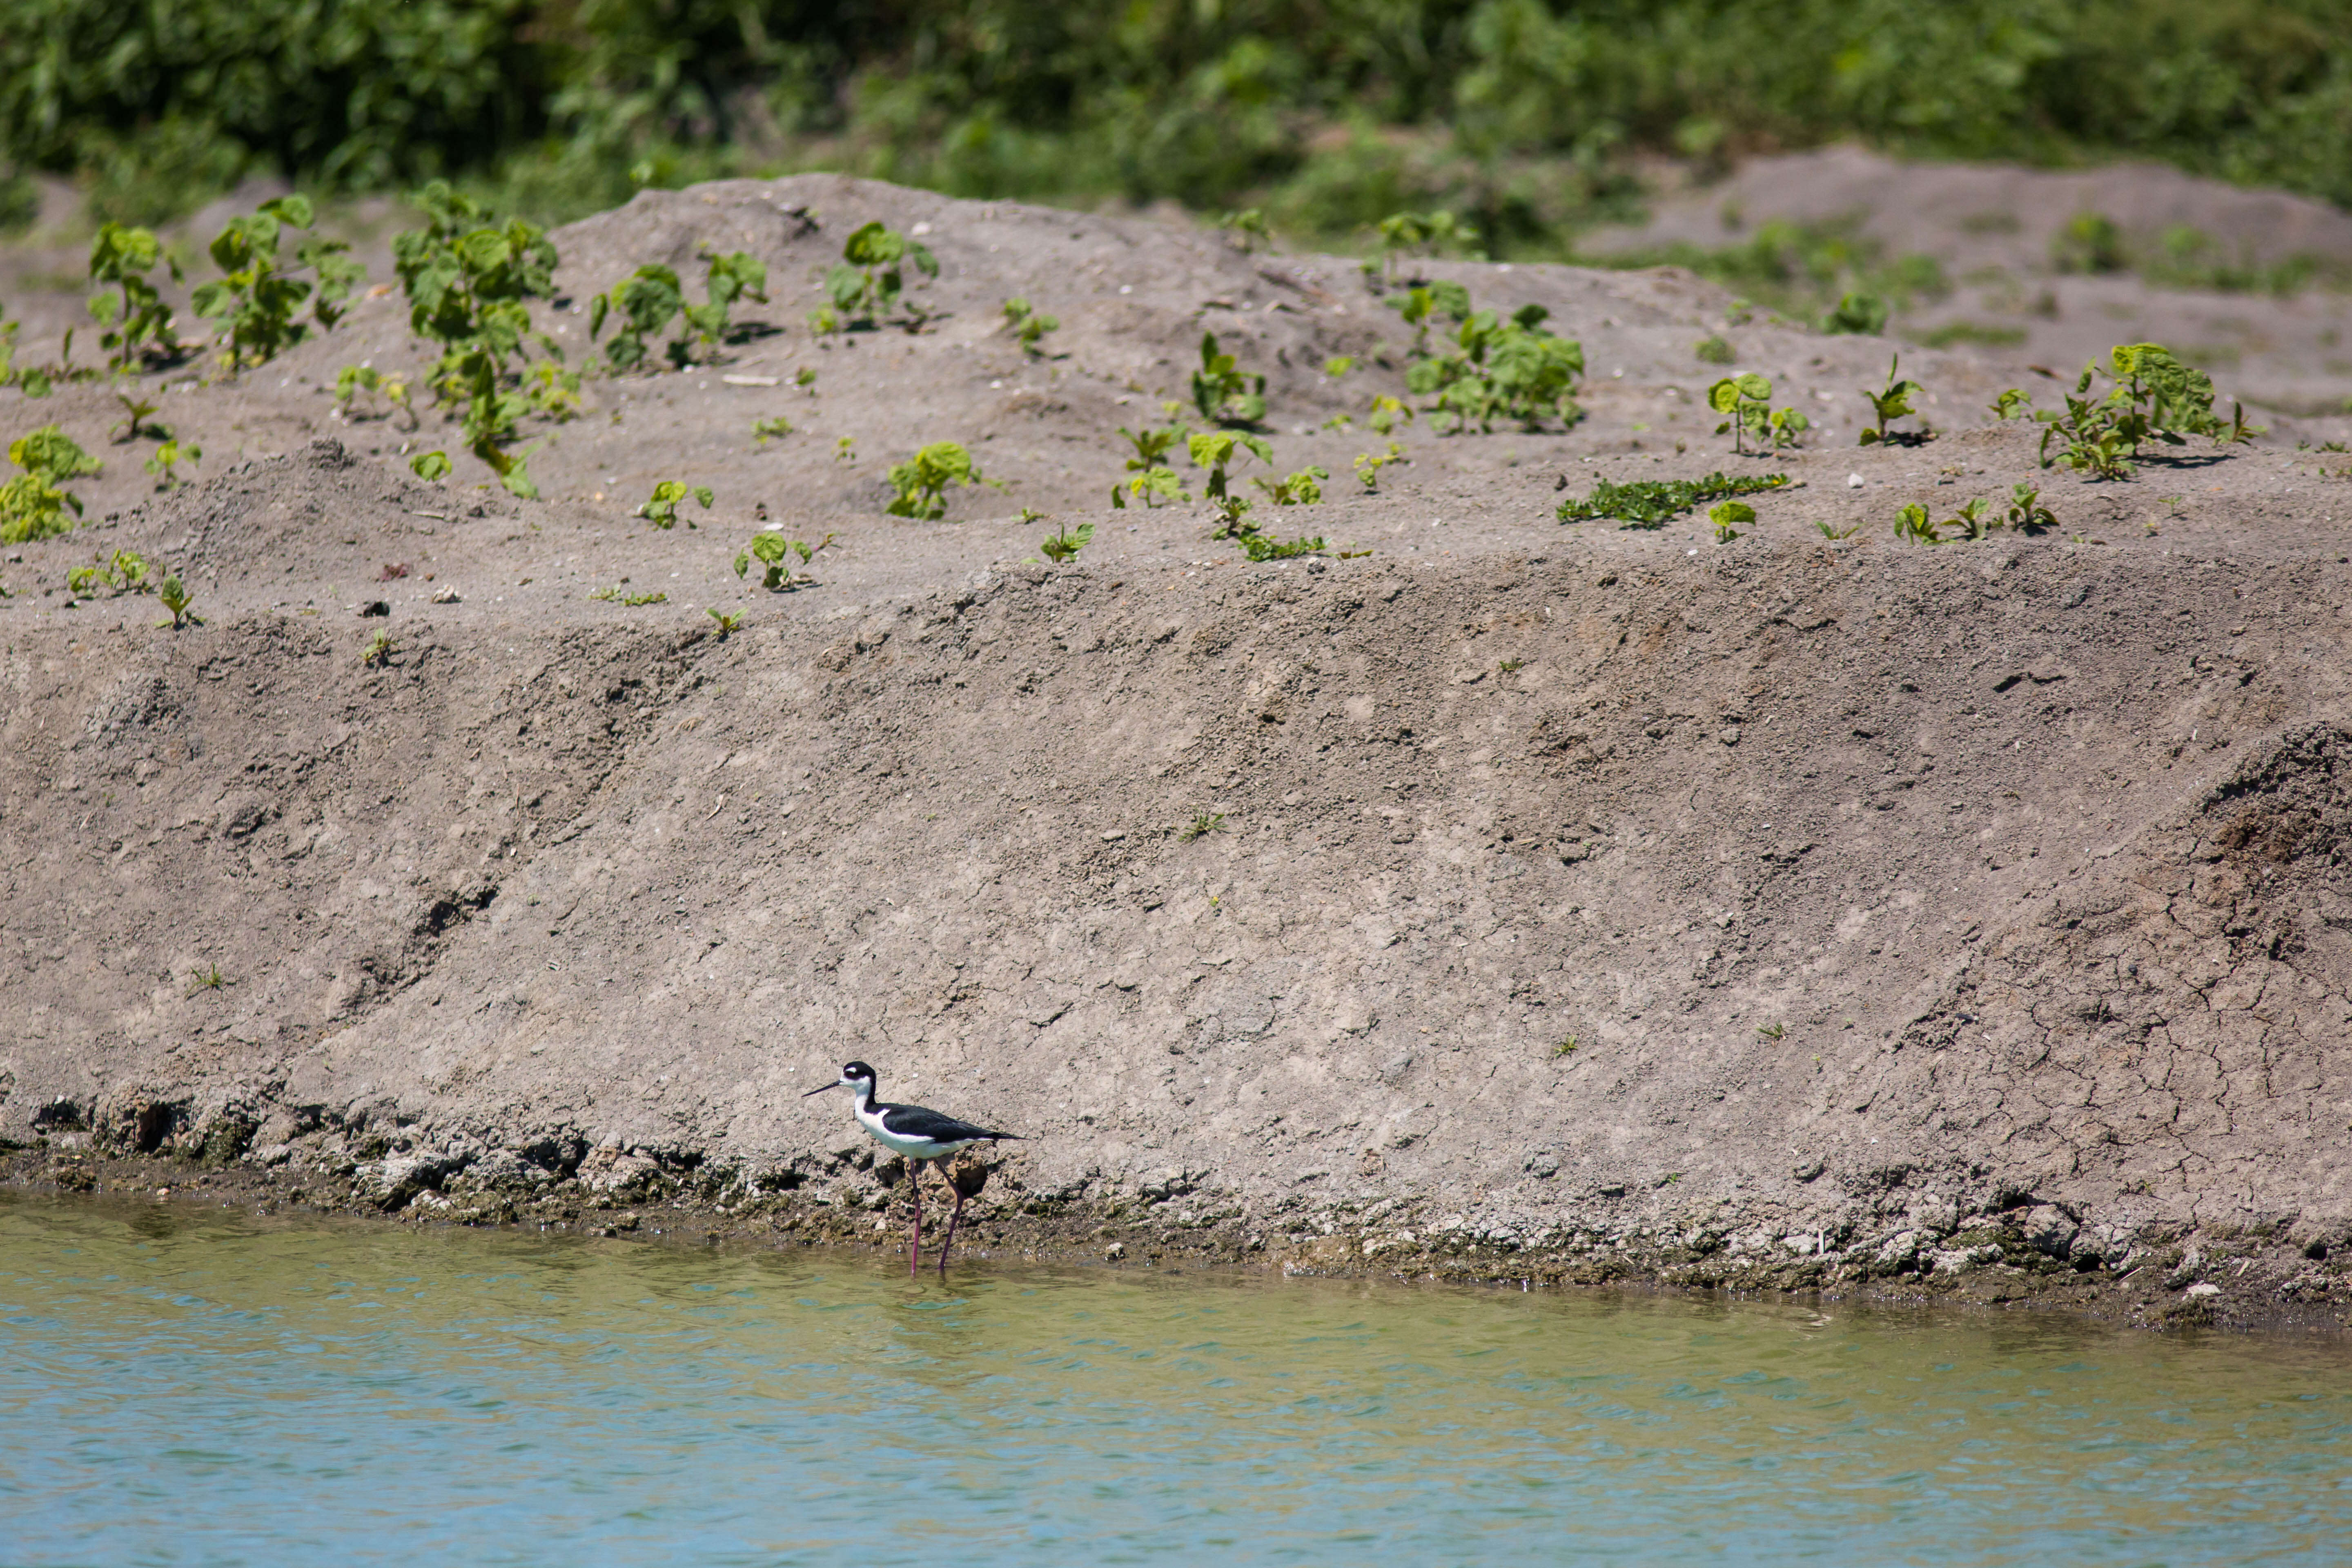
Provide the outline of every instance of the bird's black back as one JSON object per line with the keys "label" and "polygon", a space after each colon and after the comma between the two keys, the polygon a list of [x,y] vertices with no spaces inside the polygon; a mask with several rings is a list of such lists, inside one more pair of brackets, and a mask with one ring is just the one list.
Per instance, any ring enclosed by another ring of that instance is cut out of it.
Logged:
{"label": "bird's black back", "polygon": [[897,1135],[923,1138],[934,1142],[946,1143],[988,1140],[1019,1140],[1020,1135],[982,1128],[922,1107],[891,1104],[878,1105],[885,1129]]}

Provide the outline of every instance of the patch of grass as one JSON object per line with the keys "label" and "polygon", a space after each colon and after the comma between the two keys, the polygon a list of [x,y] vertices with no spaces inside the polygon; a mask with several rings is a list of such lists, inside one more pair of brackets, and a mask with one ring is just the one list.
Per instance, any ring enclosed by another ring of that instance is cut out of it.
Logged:
{"label": "patch of grass", "polygon": [[790,420],[781,415],[759,419],[752,427],[756,446],[763,447],[771,438],[780,438],[793,433],[794,428]]}
{"label": "patch of grass", "polygon": [[1213,832],[1223,831],[1225,819],[1224,813],[1198,812],[1191,823],[1180,827],[1177,834],[1181,841],[1191,842]]}
{"label": "patch of grass", "polygon": [[1917,342],[1929,348],[1941,349],[1964,344],[1995,347],[2014,347],[2024,343],[2029,334],[2024,328],[1956,321],[1914,335]]}
{"label": "patch of grass", "polygon": [[1569,1035],[1554,1045],[1550,1054],[1555,1058],[1564,1058],[1573,1054],[1580,1048],[1580,1041],[1577,1036]]}
{"label": "patch of grass", "polygon": [[1694,356],[1701,363],[1720,366],[1728,366],[1736,363],[1737,352],[1733,344],[1721,335],[1716,334],[1701,340],[1693,346]]}
{"label": "patch of grass", "polygon": [[662,591],[634,593],[618,584],[591,592],[587,596],[590,600],[616,603],[631,608],[667,602],[667,593]]}
{"label": "patch of grass", "polygon": [[231,984],[215,961],[204,970],[193,972],[190,978],[192,983],[190,995],[200,990],[220,990]]}
{"label": "patch of grass", "polygon": [[1792,481],[1787,473],[1728,478],[1718,470],[1699,480],[1640,481],[1621,485],[1601,478],[1588,499],[1563,500],[1558,511],[1559,520],[1567,523],[1615,518],[1623,527],[1654,529],[1700,506],[1721,500],[1783,489]]}
{"label": "patch of grass", "polygon": [[1784,1039],[1786,1032],[1784,1024],[1777,1022],[1758,1026],[1756,1033],[1764,1039],[1777,1043]]}

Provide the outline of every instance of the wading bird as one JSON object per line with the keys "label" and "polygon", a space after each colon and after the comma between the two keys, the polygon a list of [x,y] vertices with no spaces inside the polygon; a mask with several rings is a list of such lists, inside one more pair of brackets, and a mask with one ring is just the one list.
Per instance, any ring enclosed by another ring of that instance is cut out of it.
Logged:
{"label": "wading bird", "polygon": [[[921,1107],[880,1102],[876,1098],[877,1078],[874,1068],[859,1060],[844,1065],[838,1081],[810,1090],[803,1099],[841,1088],[852,1090],[855,1117],[873,1139],[905,1158],[914,1195],[914,1226],[909,1261],[910,1279],[919,1268],[922,1223],[919,1172],[923,1164],[953,1155],[982,1142],[1018,1139],[1020,1135],[982,1128]],[[942,1277],[964,1200],[964,1191],[950,1178],[956,1200],[947,1237],[940,1250],[939,1265]]]}

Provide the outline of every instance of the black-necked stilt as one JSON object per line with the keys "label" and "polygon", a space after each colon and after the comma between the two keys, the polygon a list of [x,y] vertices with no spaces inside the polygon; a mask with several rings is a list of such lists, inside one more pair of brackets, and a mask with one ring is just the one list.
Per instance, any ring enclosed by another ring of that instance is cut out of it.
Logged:
{"label": "black-necked stilt", "polygon": [[[923,1164],[953,1155],[982,1142],[1018,1139],[1020,1135],[982,1128],[921,1107],[880,1102],[875,1097],[878,1079],[874,1068],[861,1061],[851,1061],[843,1068],[838,1080],[807,1092],[803,1099],[838,1088],[852,1090],[856,1118],[872,1138],[906,1159],[914,1196],[914,1231],[910,1252],[910,1279],[919,1268],[922,1218],[919,1192],[919,1169]],[[963,1189],[950,1179],[956,1196],[949,1233],[940,1249],[940,1267],[942,1276],[964,1199]]]}

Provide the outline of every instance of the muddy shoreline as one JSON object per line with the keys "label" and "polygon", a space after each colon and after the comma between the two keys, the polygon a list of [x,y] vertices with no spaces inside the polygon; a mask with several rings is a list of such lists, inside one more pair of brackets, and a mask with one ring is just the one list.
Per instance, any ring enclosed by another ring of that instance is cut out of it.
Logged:
{"label": "muddy shoreline", "polygon": [[[1296,1228],[1213,1208],[1167,1213],[1169,1203],[1039,1203],[999,1165],[967,1205],[959,1257],[1116,1267],[1213,1268],[1302,1276],[1557,1289],[1613,1288],[1749,1299],[1846,1301],[1952,1309],[2058,1310],[2134,1330],[2316,1332],[2352,1330],[2352,1278],[2316,1260],[2282,1227],[2176,1237],[2159,1227],[2137,1239],[2115,1267],[2053,1255],[2031,1232],[2038,1218],[2024,1209],[1984,1216],[1963,1231],[1971,1258],[1958,1266],[1860,1247],[1763,1263],[1724,1255],[1719,1236],[1658,1226],[1598,1226],[1572,1237],[1496,1237],[1421,1219],[1411,1203]],[[852,1179],[825,1195],[747,1184],[741,1173],[676,1176],[620,1167],[536,1183],[435,1177],[440,1184],[386,1192],[383,1173],[338,1158],[325,1164],[100,1153],[72,1138],[0,1152],[0,1187],[28,1194],[221,1205],[262,1215],[347,1217],[376,1223],[517,1228],[687,1245],[844,1249],[903,1256],[910,1209],[895,1163],[884,1168],[893,1185]],[[927,1263],[949,1199],[936,1171],[927,1176]],[[967,1187],[981,1166],[959,1171]]]}

